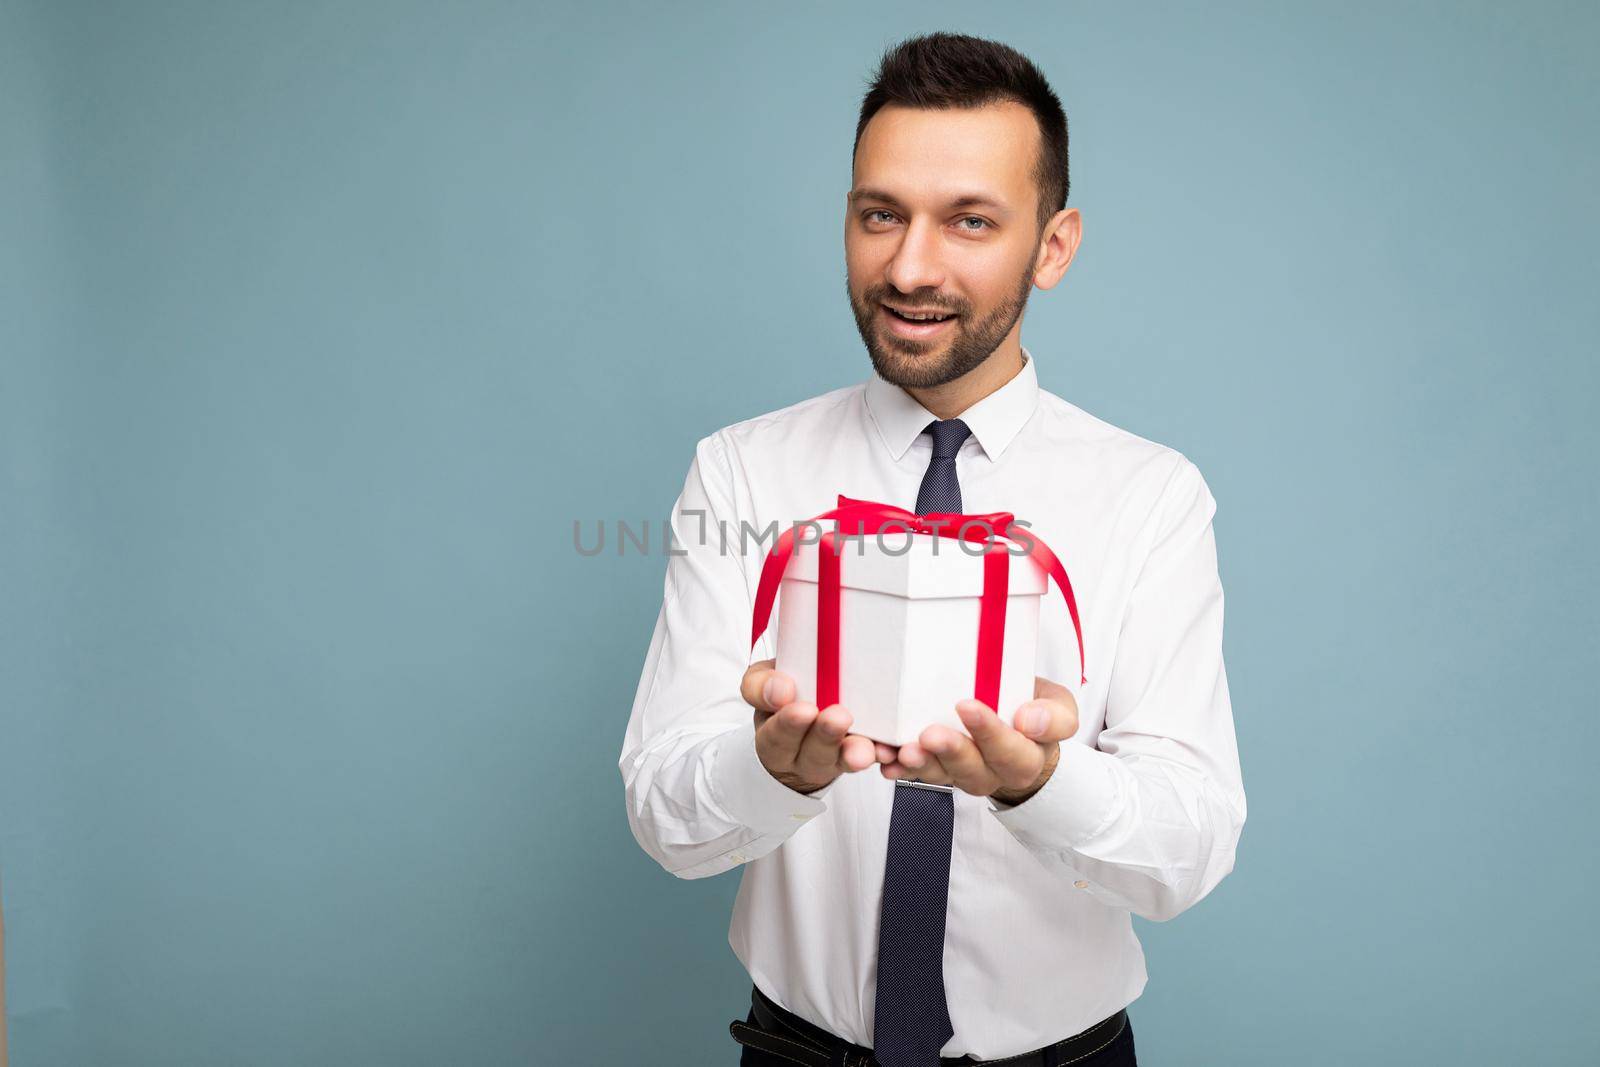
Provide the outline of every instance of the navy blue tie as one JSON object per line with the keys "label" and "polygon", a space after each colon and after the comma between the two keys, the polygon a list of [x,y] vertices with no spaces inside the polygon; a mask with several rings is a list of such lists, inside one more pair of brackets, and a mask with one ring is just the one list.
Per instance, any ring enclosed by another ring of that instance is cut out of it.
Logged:
{"label": "navy blue tie", "polygon": [[[943,952],[954,816],[953,793],[947,788],[937,788],[897,779],[891,816],[879,930],[873,1052],[880,1067],[938,1067],[940,1051],[953,1034],[943,980]],[[955,456],[971,431],[959,418],[932,422],[924,431],[932,435],[933,455],[921,484],[916,505],[917,514],[963,510]]]}

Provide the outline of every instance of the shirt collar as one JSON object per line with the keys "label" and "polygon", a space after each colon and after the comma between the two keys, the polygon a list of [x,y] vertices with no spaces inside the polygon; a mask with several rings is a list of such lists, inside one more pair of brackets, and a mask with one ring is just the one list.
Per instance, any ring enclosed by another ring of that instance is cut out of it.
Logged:
{"label": "shirt collar", "polygon": [[[1012,379],[959,414],[991,461],[996,460],[1032,415],[1037,405],[1039,391],[1033,357],[1023,346],[1023,367]],[[906,391],[874,374],[865,386],[866,403],[886,447],[898,462],[917,438],[936,417]]]}

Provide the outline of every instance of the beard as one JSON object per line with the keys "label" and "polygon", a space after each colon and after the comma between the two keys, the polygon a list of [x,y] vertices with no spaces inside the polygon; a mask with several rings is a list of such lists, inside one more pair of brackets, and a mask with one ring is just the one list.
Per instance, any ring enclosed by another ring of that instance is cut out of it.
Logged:
{"label": "beard", "polygon": [[[954,337],[947,341],[925,342],[896,337],[879,328],[882,301],[899,301],[899,292],[884,284],[868,288],[858,300],[845,281],[854,319],[877,375],[896,386],[922,388],[941,386],[964,375],[985,361],[1006,337],[1023,312],[1032,287],[1033,271],[1031,263],[1021,276],[1011,296],[974,324],[969,306],[935,304],[939,309],[959,316],[953,324]],[[921,304],[933,301],[913,294],[905,297],[905,303]],[[946,345],[942,352],[935,346]]]}

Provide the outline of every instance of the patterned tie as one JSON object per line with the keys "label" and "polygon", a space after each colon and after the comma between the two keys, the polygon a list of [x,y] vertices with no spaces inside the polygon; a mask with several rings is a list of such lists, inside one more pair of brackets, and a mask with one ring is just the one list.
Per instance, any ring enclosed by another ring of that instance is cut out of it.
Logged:
{"label": "patterned tie", "polygon": [[[873,1052],[880,1067],[937,1067],[940,1051],[953,1034],[945,993],[942,964],[954,816],[953,792],[946,787],[933,787],[900,779],[896,784],[889,834],[879,934]],[[931,422],[925,431],[933,436],[933,455],[922,481],[916,505],[917,514],[963,510],[955,457],[971,430],[959,419]]]}

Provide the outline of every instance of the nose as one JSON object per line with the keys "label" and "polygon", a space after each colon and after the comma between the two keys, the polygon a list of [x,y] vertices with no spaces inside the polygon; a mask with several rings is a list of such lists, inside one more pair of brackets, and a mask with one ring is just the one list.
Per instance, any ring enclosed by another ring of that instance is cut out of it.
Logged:
{"label": "nose", "polygon": [[907,226],[901,243],[885,272],[886,279],[900,292],[909,294],[924,288],[935,288],[942,285],[944,278],[937,226],[925,219],[919,219]]}

